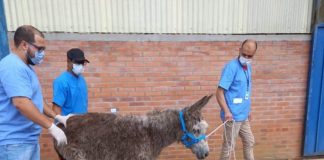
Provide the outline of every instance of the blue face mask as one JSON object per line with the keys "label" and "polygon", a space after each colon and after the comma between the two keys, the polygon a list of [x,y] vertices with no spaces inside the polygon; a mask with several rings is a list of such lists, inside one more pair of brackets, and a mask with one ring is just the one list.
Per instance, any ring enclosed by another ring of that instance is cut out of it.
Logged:
{"label": "blue face mask", "polygon": [[30,57],[28,53],[26,53],[27,55],[28,63],[32,65],[36,65],[42,63],[45,56],[45,54],[44,50],[42,51],[36,51],[35,53],[35,57]]}

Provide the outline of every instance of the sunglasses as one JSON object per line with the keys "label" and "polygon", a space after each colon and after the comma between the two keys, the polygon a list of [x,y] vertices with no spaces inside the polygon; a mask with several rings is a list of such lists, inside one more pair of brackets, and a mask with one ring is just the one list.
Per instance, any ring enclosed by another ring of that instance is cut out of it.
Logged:
{"label": "sunglasses", "polygon": [[42,46],[38,46],[32,43],[27,43],[29,44],[35,48],[40,52],[44,51],[46,48]]}
{"label": "sunglasses", "polygon": [[254,55],[248,55],[244,53],[241,53],[242,56],[249,59],[253,58]]}

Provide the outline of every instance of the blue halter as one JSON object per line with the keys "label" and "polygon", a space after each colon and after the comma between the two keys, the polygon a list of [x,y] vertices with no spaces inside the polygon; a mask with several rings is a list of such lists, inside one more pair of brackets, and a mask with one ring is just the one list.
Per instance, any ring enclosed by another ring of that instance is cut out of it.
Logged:
{"label": "blue halter", "polygon": [[181,138],[181,142],[188,148],[191,148],[192,145],[197,143],[201,141],[202,140],[206,139],[206,136],[204,134],[200,136],[197,138],[191,133],[186,130],[185,121],[184,123],[183,113],[181,110],[179,113],[179,118],[181,122],[182,132],[183,130],[184,134]]}

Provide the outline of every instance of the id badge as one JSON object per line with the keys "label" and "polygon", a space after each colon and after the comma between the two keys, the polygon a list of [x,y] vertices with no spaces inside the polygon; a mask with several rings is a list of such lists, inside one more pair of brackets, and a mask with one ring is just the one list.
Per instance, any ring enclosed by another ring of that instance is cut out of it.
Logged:
{"label": "id badge", "polygon": [[245,97],[246,100],[250,99],[249,98],[249,92],[246,92]]}
{"label": "id badge", "polygon": [[243,102],[242,98],[234,98],[233,100],[233,104],[239,104]]}

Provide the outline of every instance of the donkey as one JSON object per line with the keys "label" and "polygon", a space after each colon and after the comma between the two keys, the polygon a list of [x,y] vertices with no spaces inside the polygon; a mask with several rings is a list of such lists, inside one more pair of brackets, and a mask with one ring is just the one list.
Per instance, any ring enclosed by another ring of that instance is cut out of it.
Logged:
{"label": "donkey", "polygon": [[205,133],[208,126],[207,122],[203,120],[201,110],[208,102],[212,95],[204,97],[192,105],[179,110],[173,109],[169,109],[162,111],[153,111],[148,113],[144,116],[127,115],[123,116],[110,113],[89,113],[70,117],[67,122],[67,129],[60,125],[59,126],[65,133],[68,140],[68,144],[58,146],[55,141],[55,150],[59,153],[61,159],[72,160],[152,160],[157,159],[162,149],[170,145],[175,142],[181,142],[195,154],[198,159],[205,159],[208,155],[209,149],[208,144],[205,138]]}

